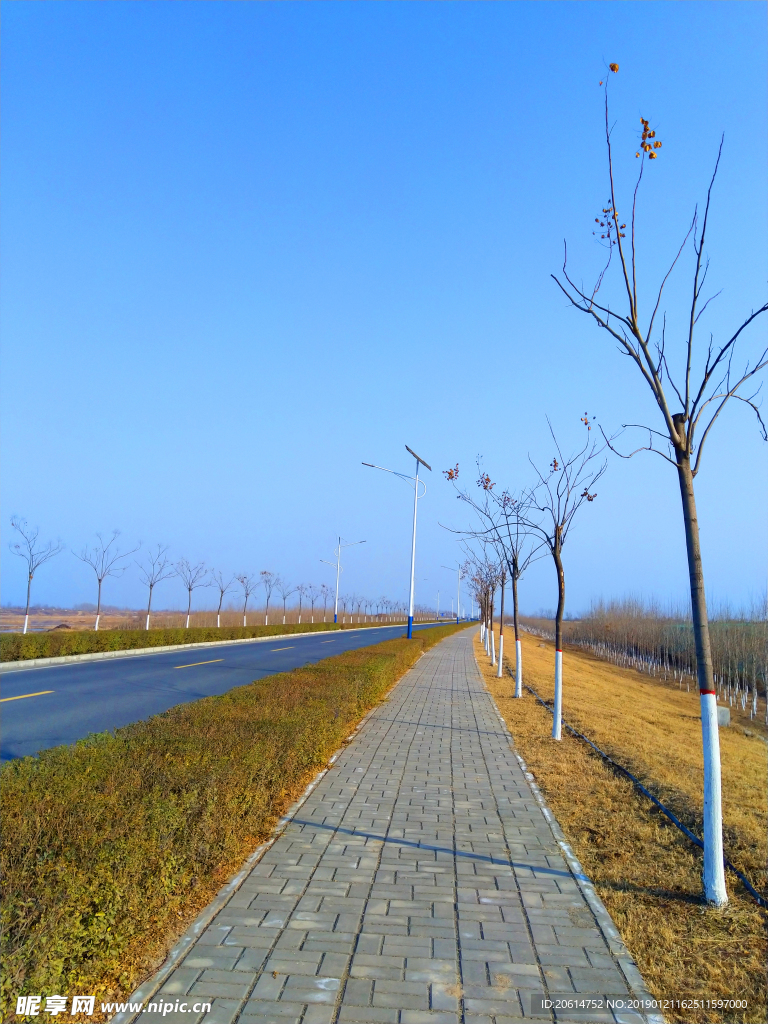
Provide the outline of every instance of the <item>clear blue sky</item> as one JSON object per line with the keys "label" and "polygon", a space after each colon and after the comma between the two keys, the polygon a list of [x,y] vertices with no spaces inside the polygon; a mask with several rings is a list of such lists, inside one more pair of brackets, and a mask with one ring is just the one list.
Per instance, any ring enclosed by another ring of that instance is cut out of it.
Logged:
{"label": "clear blue sky", "polygon": [[[401,597],[408,591],[410,494],[397,479],[361,467],[362,459],[410,472],[407,443],[435,467],[421,508],[417,600],[450,599],[456,543],[439,525],[469,521],[438,471],[458,461],[468,473],[477,453],[502,486],[528,483],[527,454],[546,464],[552,456],[544,417],[549,414],[566,447],[580,439],[579,417],[586,409],[611,431],[624,421],[656,418],[637,375],[582,315],[570,310],[551,280],[567,237],[572,268],[590,281],[601,259],[591,234],[594,215],[607,200],[599,82],[608,60],[622,67],[611,83],[621,189],[630,185],[640,116],[650,118],[665,143],[641,202],[644,286],[673,254],[707,185],[722,131],[726,142],[711,224],[711,290],[723,289],[704,326],[719,338],[766,295],[766,4],[748,2],[454,3],[3,2],[3,228],[3,603],[23,600],[24,567],[7,553],[9,515],[17,513],[74,549],[117,526],[126,544],[168,542],[174,554],[232,571],[272,569],[295,581],[331,582],[319,559],[331,557],[336,532],[368,543],[348,555],[347,589]],[[578,612],[594,597],[637,593],[677,599],[687,592],[682,526],[674,471],[659,459],[645,454],[625,463],[615,459],[565,550],[569,608]],[[711,443],[697,486],[710,593],[739,603],[764,590],[766,574],[766,453],[748,409],[729,410]],[[91,572],[67,552],[39,571],[32,600],[67,605],[96,598]],[[520,591],[529,611],[555,605],[553,567],[543,562]],[[687,254],[669,296],[671,345],[680,338],[691,259]],[[144,595],[134,569],[104,593],[108,603],[141,605]],[[158,606],[182,603],[179,583],[158,590]],[[766,337],[765,322],[744,339],[744,358]]]}

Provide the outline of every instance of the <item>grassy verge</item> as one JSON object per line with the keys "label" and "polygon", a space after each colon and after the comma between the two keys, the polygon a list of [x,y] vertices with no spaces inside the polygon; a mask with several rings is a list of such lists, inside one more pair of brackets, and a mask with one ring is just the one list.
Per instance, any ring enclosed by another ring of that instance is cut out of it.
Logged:
{"label": "grassy verge", "polygon": [[[630,781],[613,773],[588,747],[565,732],[561,744],[550,740],[552,716],[529,695],[515,701],[511,677],[496,679],[478,642],[475,649],[484,677],[514,737],[515,746],[528,765],[581,862],[611,914],[654,996],[666,999],[747,999],[748,1010],[665,1010],[668,1020],[712,1024],[723,1021],[764,1022],[768,1017],[766,1002],[766,916],[733,878],[729,878],[730,903],[722,912],[704,908],[701,899],[701,857],[699,851],[637,792]],[[617,668],[582,652],[566,650],[564,661],[564,717],[635,774],[695,832],[701,835],[701,745],[697,695],[679,691],[631,670]],[[757,733],[736,727],[721,730],[726,852],[760,890],[765,888],[766,745]],[[545,700],[553,699],[553,646],[529,638],[523,640],[523,663],[526,680]]]}
{"label": "grassy verge", "polygon": [[364,715],[429,647],[460,628],[453,625],[418,631],[413,641],[399,639],[329,658],[314,665],[236,688],[223,695],[180,706],[146,721],[5,765],[0,776],[3,822],[1,857],[4,885],[2,917],[2,1017],[12,1012],[17,995],[93,994],[109,1000],[124,999],[161,961],[178,936],[268,832],[280,815]]}
{"label": "grassy verge", "polygon": [[142,630],[138,629],[82,630],[68,632],[18,633],[0,635],[0,662],[14,661],[112,651],[228,640],[248,639],[296,633],[306,633],[362,627],[329,623],[316,623],[242,627],[216,627],[173,628]]}

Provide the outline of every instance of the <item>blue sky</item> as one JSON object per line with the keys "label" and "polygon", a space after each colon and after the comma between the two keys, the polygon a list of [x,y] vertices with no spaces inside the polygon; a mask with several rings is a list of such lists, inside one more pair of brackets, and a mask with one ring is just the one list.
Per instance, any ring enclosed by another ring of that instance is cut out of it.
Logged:
{"label": "blue sky", "polygon": [[[675,252],[709,180],[721,132],[726,142],[710,225],[711,290],[723,290],[702,325],[718,339],[766,299],[766,5],[757,3],[208,3],[3,2],[2,536],[15,512],[74,549],[117,527],[125,544],[168,542],[172,553],[231,571],[272,569],[297,582],[332,581],[319,559],[331,558],[336,534],[368,542],[348,555],[347,589],[399,598],[407,592],[411,513],[409,492],[397,479],[361,467],[363,460],[410,472],[407,443],[434,466],[420,514],[417,600],[449,599],[456,542],[441,526],[469,522],[439,470],[458,462],[468,473],[477,454],[501,486],[529,482],[528,454],[545,464],[553,457],[544,416],[549,415],[566,449],[581,440],[579,418],[586,409],[611,431],[625,421],[656,421],[638,375],[584,317],[569,309],[553,282],[567,237],[573,272],[591,281],[602,256],[591,234],[594,216],[607,200],[600,81],[608,60],[622,67],[611,83],[620,191],[632,187],[639,117],[649,118],[665,143],[640,199],[641,279],[649,287]],[[674,471],[657,457],[641,455],[626,463],[615,458],[567,544],[568,607],[576,612],[596,597],[632,593],[678,600],[687,592],[682,525]],[[742,406],[729,411],[711,441],[697,484],[706,572],[711,595],[739,604],[763,592],[766,578],[766,452],[753,420]],[[66,605],[94,599],[93,579],[68,550],[39,572],[32,599]],[[520,589],[529,611],[555,605],[553,567],[541,562]],[[681,337],[691,264],[687,253],[668,293],[670,336]],[[145,596],[133,569],[105,591],[108,603],[140,605]],[[20,602],[25,589],[22,563],[4,555],[2,602]],[[765,322],[744,338],[743,359],[765,338]],[[179,583],[158,592],[159,606],[183,601]]]}

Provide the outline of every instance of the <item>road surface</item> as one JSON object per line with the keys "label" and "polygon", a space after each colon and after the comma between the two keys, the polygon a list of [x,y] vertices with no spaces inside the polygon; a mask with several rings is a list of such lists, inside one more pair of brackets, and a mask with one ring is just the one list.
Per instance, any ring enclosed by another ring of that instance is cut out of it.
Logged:
{"label": "road surface", "polygon": [[287,671],[348,650],[367,646],[404,635],[404,625],[369,629],[298,634],[281,639],[245,644],[183,649],[171,652],[60,665],[2,673],[0,755],[3,761],[34,754],[53,746],[72,743],[92,733],[110,730],[156,715],[177,705],[220,694],[270,674]]}

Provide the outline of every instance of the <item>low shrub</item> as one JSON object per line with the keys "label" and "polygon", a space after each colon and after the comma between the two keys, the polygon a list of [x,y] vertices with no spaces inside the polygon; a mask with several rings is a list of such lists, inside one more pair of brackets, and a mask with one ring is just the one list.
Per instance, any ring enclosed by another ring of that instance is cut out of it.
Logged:
{"label": "low shrub", "polygon": [[1,950],[4,974],[0,987],[2,1017],[13,1012],[17,995],[96,994],[102,998],[123,999],[162,959],[170,945],[260,841],[267,837],[277,818],[362,717],[428,648],[464,625],[419,630],[412,641],[398,639],[335,656],[309,666],[238,687],[225,694],[174,707],[160,716],[5,765],[0,776],[3,828],[0,858],[4,880]]}
{"label": "low shrub", "polygon": [[260,625],[249,627],[205,627],[138,630],[79,630],[21,634],[16,633],[0,635],[0,661],[14,661],[112,651],[228,640],[246,639],[293,633],[315,632],[342,629],[341,624],[319,623],[320,624]]}

